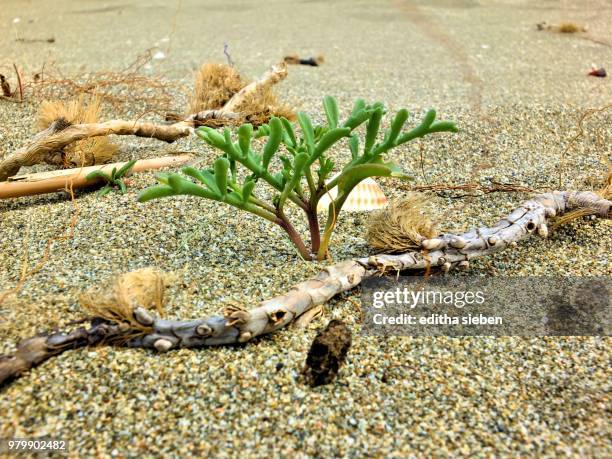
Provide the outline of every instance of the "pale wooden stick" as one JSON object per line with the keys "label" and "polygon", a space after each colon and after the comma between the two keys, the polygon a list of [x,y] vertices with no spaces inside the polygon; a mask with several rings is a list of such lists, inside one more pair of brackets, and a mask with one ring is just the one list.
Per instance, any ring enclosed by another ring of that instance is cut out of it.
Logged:
{"label": "pale wooden stick", "polygon": [[239,111],[240,105],[250,96],[255,93],[259,93],[264,91],[268,88],[281,81],[287,76],[287,67],[286,63],[282,62],[272,66],[260,79],[253,82],[244,87],[229,100],[224,106],[222,110],[228,112],[235,112]]}
{"label": "pale wooden stick", "polygon": [[[85,176],[96,170],[101,170],[110,175],[114,167],[120,169],[127,162],[118,162],[109,164],[38,173],[10,177],[6,182],[0,182],[0,199],[40,194],[65,190],[70,188],[76,189],[96,184],[100,179],[87,180]],[[183,165],[195,159],[195,155],[187,154],[169,156],[140,160],[135,163],[130,172],[131,173]]]}

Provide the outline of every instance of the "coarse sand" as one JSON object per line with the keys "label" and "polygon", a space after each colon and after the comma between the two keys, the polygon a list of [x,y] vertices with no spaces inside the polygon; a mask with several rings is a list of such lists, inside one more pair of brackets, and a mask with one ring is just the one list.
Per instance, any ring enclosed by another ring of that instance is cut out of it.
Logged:
{"label": "coarse sand", "polygon": [[[68,441],[73,457],[186,457],[193,454],[221,457],[333,457],[556,456],[611,457],[609,337],[488,338],[367,337],[359,334],[358,290],[329,301],[323,316],[305,329],[289,328],[240,346],[157,353],[139,349],[107,347],[72,350],[44,363],[0,390],[0,437],[60,437]],[[447,0],[229,1],[164,0],[44,1],[3,0],[0,9],[0,72],[14,80],[13,62],[29,77],[52,63],[66,74],[123,69],[145,50],[154,47],[156,56],[144,70],[148,75],[190,86],[194,72],[205,61],[225,62],[224,43],[241,72],[254,78],[286,54],[325,55],[322,67],[290,66],[288,78],[276,88],[281,99],[321,120],[323,95],[336,95],[344,116],[356,97],[384,101],[391,111],[406,106],[417,121],[429,107],[436,107],[440,118],[456,120],[460,133],[429,136],[390,153],[418,183],[503,182],[539,189],[593,189],[606,172],[612,153],[610,110],[595,111],[578,124],[586,109],[609,106],[612,94],[610,79],[586,76],[592,62],[612,69],[612,4],[608,1]],[[131,177],[127,195],[79,193],[74,203],[63,193],[0,201],[0,291],[15,286],[26,259],[33,268],[43,255],[47,240],[64,233],[78,210],[74,236],[53,244],[48,261],[18,292],[0,305],[0,353],[11,352],[19,339],[64,326],[83,317],[78,294],[118,273],[152,265],[175,274],[177,281],[168,289],[168,316],[194,318],[214,313],[231,301],[250,307],[315,274],[325,264],[302,262],[282,232],[263,220],[216,203],[186,196],[140,204],[135,196],[155,180],[152,172]],[[533,238],[515,248],[472,263],[470,274],[502,276],[610,276],[611,221],[584,219],[563,227],[546,240]],[[348,359],[335,382],[312,390],[298,377],[315,331],[333,318],[345,319],[355,334]],[[492,223],[528,195],[500,193],[462,199],[436,198],[444,230],[460,230]],[[33,135],[39,99],[20,104],[0,100],[0,157],[16,150]],[[153,140],[113,138],[120,146],[119,159],[146,158],[181,151],[197,152],[203,166],[211,164],[216,154],[195,137],[167,145]],[[366,215],[351,213],[341,215],[331,254],[336,261],[369,253],[364,239]],[[588,28],[586,33],[566,34],[535,30],[538,22],[573,21]],[[122,117],[160,120],[161,113],[145,113],[136,101]],[[396,181],[379,180],[389,198],[403,194]],[[184,94],[177,92],[175,113],[185,109]],[[348,152],[338,149],[332,153],[341,164]],[[104,120],[118,116],[107,105]]]}

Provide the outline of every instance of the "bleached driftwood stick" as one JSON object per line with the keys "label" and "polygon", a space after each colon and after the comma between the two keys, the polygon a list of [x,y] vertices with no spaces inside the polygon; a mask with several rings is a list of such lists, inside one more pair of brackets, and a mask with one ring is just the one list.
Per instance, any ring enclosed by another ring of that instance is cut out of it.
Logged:
{"label": "bleached driftwood stick", "polygon": [[401,271],[411,269],[424,269],[428,267],[440,267],[444,272],[453,268],[468,269],[470,260],[494,253],[514,245],[527,236],[534,233],[544,238],[548,236],[548,220],[576,209],[592,209],[594,214],[602,218],[609,218],[611,202],[597,194],[592,192],[551,192],[538,195],[523,204],[493,226],[474,229],[460,235],[446,234],[422,242],[423,250],[408,252],[398,255],[376,255],[360,261],[369,266],[374,266],[383,271]]}
{"label": "bleached driftwood stick", "polygon": [[268,71],[259,79],[249,84],[243,88],[237,93],[223,106],[222,110],[226,112],[236,112],[240,111],[240,105],[254,94],[263,92],[268,88],[281,81],[287,76],[287,67],[286,63],[282,62],[277,64],[272,65]]}
{"label": "bleached driftwood stick", "polygon": [[174,124],[168,125],[134,121],[114,120],[102,123],[80,124],[72,125],[63,119],[56,120],[46,129],[37,134],[30,143],[0,162],[0,181],[4,181],[18,172],[21,167],[44,163],[56,165],[61,165],[63,161],[62,154],[64,148],[74,142],[92,137],[114,135],[130,135],[155,139],[171,143],[183,137],[189,136],[195,125],[200,126],[211,122],[213,126],[218,126],[220,122],[228,122],[239,119],[240,115],[234,110],[239,110],[242,103],[254,93],[277,83],[286,77],[287,73],[286,65],[282,63],[273,66],[258,80],[246,86],[232,97],[220,110],[207,110],[191,115],[184,120]]}
{"label": "bleached driftwood stick", "polygon": [[386,272],[437,267],[447,270],[453,267],[467,268],[470,260],[502,250],[533,234],[548,236],[547,224],[549,219],[577,209],[593,209],[595,216],[610,219],[612,202],[593,192],[554,192],[539,195],[523,204],[492,227],[476,229],[460,235],[445,234],[422,242],[422,249],[397,255],[379,255],[341,262],[326,268],[314,278],[298,284],[285,294],[263,302],[256,308],[249,310],[234,307],[226,308],[222,315],[192,320],[166,320],[153,317],[149,311],[138,307],[132,311],[133,319],[142,326],[139,333],[126,323],[116,323],[94,318],[89,329],[80,328],[67,334],[61,333],[39,336],[22,341],[12,355],[0,356],[0,384],[16,376],[52,356],[72,348],[103,343],[124,343],[131,347],[153,348],[162,351],[183,347],[196,347],[246,342],[257,336],[272,332],[283,327],[307,311],[326,302],[334,296],[357,286],[367,277]]}
{"label": "bleached driftwood stick", "polygon": [[287,66],[284,62],[272,65],[268,71],[257,80],[244,87],[230,98],[221,109],[213,110],[206,110],[190,115],[185,121],[197,126],[204,125],[215,120],[211,125],[216,126],[220,121],[230,121],[240,119],[241,105],[248,102],[249,98],[258,93],[262,93],[270,87],[286,78],[287,74]]}
{"label": "bleached driftwood stick", "polygon": [[190,127],[188,123],[182,122],[171,125],[158,125],[150,123],[115,120],[102,123],[81,124],[71,125],[63,119],[55,121],[45,130],[36,135],[31,143],[0,162],[0,181],[4,181],[18,172],[21,167],[44,163],[62,165],[62,154],[63,148],[74,142],[91,137],[114,135],[131,135],[141,137],[153,138],[168,142],[172,142],[182,137],[190,135]]}

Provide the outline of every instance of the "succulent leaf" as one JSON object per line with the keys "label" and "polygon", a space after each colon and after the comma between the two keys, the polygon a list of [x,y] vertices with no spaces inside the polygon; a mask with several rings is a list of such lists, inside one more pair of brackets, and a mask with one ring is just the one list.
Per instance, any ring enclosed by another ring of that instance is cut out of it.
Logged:
{"label": "succulent leaf", "polygon": [[250,124],[242,124],[238,129],[238,136],[240,149],[243,157],[246,157],[250,150],[251,141],[253,136],[253,126]]}
{"label": "succulent leaf", "polygon": [[224,198],[227,192],[227,173],[230,166],[229,161],[225,158],[221,157],[216,160],[214,164],[214,175],[216,182],[217,187],[222,198]]}
{"label": "succulent leaf", "polygon": [[116,178],[121,178],[125,176],[133,167],[137,161],[138,160],[131,160],[127,162],[117,171],[116,176]]}
{"label": "succulent leaf", "polygon": [[255,185],[255,181],[246,181],[243,187],[242,192],[242,202],[244,203],[248,202],[253,190]]}
{"label": "succulent leaf", "polygon": [[290,122],[286,118],[282,117],[281,120],[284,130],[288,138],[288,142],[287,143],[287,139],[284,139],[285,144],[294,148],[297,147],[297,142],[294,129]]}
{"label": "succulent leaf", "polygon": [[350,137],[349,142],[349,146],[351,153],[352,159],[354,160],[358,158],[359,154],[359,139],[357,135],[358,134],[354,134]]}
{"label": "succulent leaf", "polygon": [[268,140],[263,150],[263,157],[262,166],[266,171],[274,154],[278,151],[280,144],[283,139],[283,126],[282,121],[278,118],[274,117],[270,119],[269,130],[270,131]]}
{"label": "succulent leaf", "polygon": [[297,115],[298,121],[302,130],[304,142],[309,153],[312,154],[315,148],[315,137],[313,127],[310,119],[304,112],[299,112]]}
{"label": "succulent leaf", "polygon": [[86,176],[86,180],[90,180],[99,179],[103,180],[105,183],[109,183],[113,181],[112,180],[110,176],[102,171],[103,170],[96,170],[91,172]]}
{"label": "succulent leaf", "polygon": [[183,173],[194,178],[202,183],[214,193],[221,195],[221,192],[218,187],[214,174],[207,170],[199,170],[192,167],[186,167],[182,169]]}
{"label": "succulent leaf", "polygon": [[377,136],[379,131],[381,119],[383,114],[383,108],[377,108],[373,113],[370,118],[367,124],[364,151],[367,154],[369,154],[373,147]]}
{"label": "succulent leaf", "polygon": [[323,101],[324,108],[328,124],[331,129],[338,127],[339,117],[339,111],[337,105],[336,99],[331,96],[326,96]]}

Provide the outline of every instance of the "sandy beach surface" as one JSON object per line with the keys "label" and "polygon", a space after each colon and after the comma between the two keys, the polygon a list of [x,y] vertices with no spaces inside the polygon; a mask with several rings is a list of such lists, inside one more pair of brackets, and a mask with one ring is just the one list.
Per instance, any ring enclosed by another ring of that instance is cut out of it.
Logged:
{"label": "sandy beach surface", "polygon": [[[556,456],[611,457],[609,337],[528,338],[379,338],[360,335],[358,290],[328,302],[323,317],[303,329],[289,328],[240,346],[159,353],[113,347],[79,349],[51,359],[0,390],[0,437],[59,437],[68,441],[73,457],[185,457],[192,454],[220,457],[333,457]],[[321,120],[323,95],[335,95],[345,114],[357,97],[384,101],[392,111],[406,106],[417,121],[429,107],[437,108],[440,118],[455,120],[461,132],[427,137],[390,153],[415,179],[415,183],[511,183],[538,189],[596,189],[612,159],[611,110],[585,111],[609,106],[612,99],[611,79],[586,76],[592,62],[612,70],[612,5],[611,1],[433,0],[256,1],[136,0],[39,1],[3,0],[0,9],[0,73],[13,78],[13,62],[28,76],[53,65],[65,74],[124,69],[148,48],[158,55],[141,72],[176,84],[176,99],[166,109],[181,113],[196,69],[205,61],[225,62],[224,43],[240,71],[253,78],[287,54],[326,57],[321,67],[292,66],[277,90],[283,100]],[[111,275],[151,265],[173,273],[176,280],[168,290],[168,317],[194,318],[212,314],[231,301],[250,307],[315,274],[325,263],[303,263],[279,229],[227,206],[187,196],[139,205],[135,196],[155,180],[151,172],[132,177],[127,195],[79,193],[74,202],[64,193],[0,201],[0,291],[15,286],[25,265],[32,268],[42,259],[48,240],[66,233],[76,212],[74,235],[55,242],[43,267],[0,306],[0,354],[11,352],[19,339],[66,325],[84,316],[78,297],[87,287],[105,285]],[[471,263],[471,274],[502,276],[610,276],[611,221],[585,219],[563,227],[546,240],[533,238],[513,249]],[[343,318],[355,333],[347,362],[334,384],[312,389],[298,377],[316,330],[333,318]],[[443,230],[460,230],[491,223],[525,199],[526,193],[500,193],[462,199],[436,198]],[[0,99],[0,157],[10,154],[32,137],[39,100],[33,98],[20,105]],[[154,141],[122,137],[114,139],[120,146],[119,159],[144,158],[185,151],[200,154],[202,166],[210,165],[217,154],[194,137],[169,145]],[[363,238],[366,215],[347,213],[341,216],[330,254],[337,261],[370,253]],[[568,20],[587,27],[586,33],[566,34],[535,30],[542,20],[554,25]],[[122,109],[121,118],[163,120],[163,113],[145,112],[136,100]],[[399,182],[380,180],[389,198],[403,195]],[[341,165],[349,152],[337,149],[333,154]],[[107,105],[105,120],[120,116]]]}

